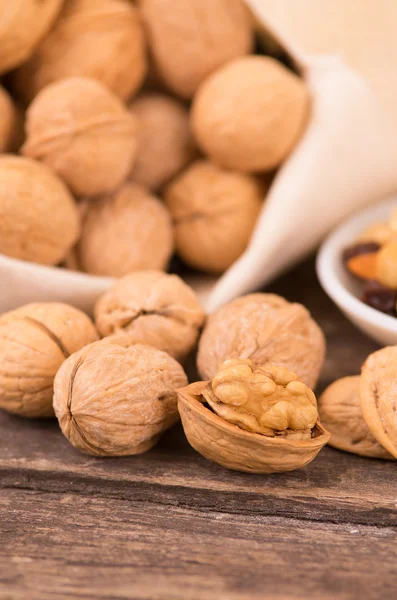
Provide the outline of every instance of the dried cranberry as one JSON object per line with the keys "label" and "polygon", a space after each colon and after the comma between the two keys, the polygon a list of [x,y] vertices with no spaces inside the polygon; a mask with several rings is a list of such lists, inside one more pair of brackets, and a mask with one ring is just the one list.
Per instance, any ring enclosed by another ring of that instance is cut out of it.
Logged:
{"label": "dried cranberry", "polygon": [[363,287],[361,299],[364,302],[368,305],[378,310],[387,314],[394,315],[396,314],[396,305],[397,295],[396,291],[384,286],[375,280],[370,280],[365,283]]}

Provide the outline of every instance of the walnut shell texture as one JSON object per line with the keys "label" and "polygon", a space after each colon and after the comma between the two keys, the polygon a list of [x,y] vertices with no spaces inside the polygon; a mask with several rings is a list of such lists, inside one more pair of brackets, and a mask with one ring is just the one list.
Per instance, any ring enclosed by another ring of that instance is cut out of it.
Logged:
{"label": "walnut shell texture", "polygon": [[290,302],[276,295],[258,293],[244,296],[222,307],[209,317],[199,343],[197,366],[202,379],[212,379],[216,374],[221,363],[230,358],[251,359],[255,367],[270,363],[276,366],[282,366],[297,374],[300,380],[311,389],[315,388],[325,355],[325,341],[323,333],[308,311],[302,305]]}
{"label": "walnut shell texture", "polygon": [[329,435],[318,420],[315,425],[310,439],[292,439],[288,437],[270,437],[256,433],[252,433],[230,423],[207,408],[203,392],[210,382],[198,382],[178,390],[178,408],[185,434],[191,446],[205,457],[229,469],[246,472],[263,474],[295,470],[303,467],[313,460],[320,450],[329,441]]}
{"label": "walnut shell texture", "polygon": [[54,378],[63,361],[75,352],[84,346],[98,340],[98,335],[92,322],[85,314],[71,306],[60,303],[33,303],[4,314],[0,317],[0,407],[10,412],[29,417],[46,417],[54,415],[52,403]]}
{"label": "walnut shell texture", "polygon": [[132,271],[151,269],[165,269],[173,251],[173,230],[170,216],[165,206],[156,198],[139,185],[130,182],[125,184],[113,195],[93,200],[88,203],[88,209],[83,217],[82,234],[75,250],[76,258],[81,270],[97,275],[120,277]]}
{"label": "walnut shell texture", "polygon": [[12,149],[16,141],[18,124],[18,116],[12,100],[7,91],[0,85],[0,153],[3,153]]}
{"label": "walnut shell texture", "polygon": [[362,366],[360,385],[360,397],[362,413],[369,430],[376,439],[393,457],[397,459],[397,346],[384,348],[370,355]]}
{"label": "walnut shell texture", "polygon": [[178,360],[183,360],[194,347],[205,318],[204,313],[192,289],[188,286],[177,276],[155,271],[143,271],[130,274],[117,281],[98,301],[95,308],[95,319],[98,330],[103,337],[116,333],[122,333],[127,335],[130,341],[150,345],[166,352]]}
{"label": "walnut shell texture", "polygon": [[181,258],[191,267],[210,273],[219,273],[225,271],[244,251],[248,243],[263,204],[265,189],[264,184],[252,176],[223,169],[208,161],[201,160],[194,163],[166,187],[164,199],[171,212],[175,226],[176,249]]}
{"label": "walnut shell texture", "polygon": [[54,83],[43,89],[30,106],[27,112],[26,130],[27,138],[22,150],[23,154],[44,162],[62,177],[76,195],[83,196],[92,196],[112,192],[128,177],[136,152],[136,120],[117,97],[99,82],[89,78],[75,77]]}
{"label": "walnut shell texture", "polygon": [[38,92],[49,84],[62,79],[77,76],[84,76],[99,80],[116,95],[125,100],[138,90],[144,79],[147,67],[145,36],[138,11],[130,0],[67,0],[59,17],[51,31],[38,47],[32,57],[13,74],[13,84],[17,92],[26,102],[30,102]]}
{"label": "walnut shell texture", "polygon": [[54,387],[54,409],[63,433],[76,448],[91,455],[102,456],[124,456],[145,452],[155,445],[161,433],[174,424],[178,419],[176,388],[187,384],[187,378],[181,366],[167,354],[148,346],[138,345],[127,347],[101,341],[84,348],[70,357],[61,367],[56,377]]}
{"label": "walnut shell texture", "polygon": [[391,455],[378,443],[369,430],[362,415],[360,400],[360,376],[350,376],[335,381],[323,392],[318,401],[318,409],[321,421],[331,435],[329,445],[342,450],[367,457],[391,459]]}
{"label": "walnut shell texture", "polygon": [[167,0],[141,0],[140,5],[149,38],[150,49],[157,69],[161,77],[170,89],[184,98],[191,98],[202,81],[216,69],[232,59],[249,53],[253,45],[253,33],[249,13],[241,0]]}
{"label": "walnut shell texture", "polygon": [[76,241],[80,232],[80,220],[78,211],[73,198],[64,184],[47,166],[27,158],[3,154],[0,158],[0,252],[11,257],[48,265],[55,265],[63,259]]}
{"label": "walnut shell texture", "polygon": [[1,23],[0,42],[0,75],[11,70],[28,59],[31,55],[40,41],[49,30],[59,13],[64,0],[0,0]]}
{"label": "walnut shell texture", "polygon": [[145,186],[154,191],[158,190],[185,167],[193,158],[195,154],[195,148],[190,128],[188,111],[182,103],[163,94],[156,94],[152,93],[140,95],[130,106],[132,112],[137,119],[138,129],[138,148],[136,158],[131,175],[132,180]]}
{"label": "walnut shell texture", "polygon": [[214,73],[205,80],[195,96],[192,111],[192,128],[197,142],[203,151],[219,164],[227,168],[251,172],[269,171],[280,165],[291,151],[301,135],[308,120],[309,108],[309,95],[304,81],[286,68],[278,61],[269,57],[259,56],[249,56],[236,59]]}

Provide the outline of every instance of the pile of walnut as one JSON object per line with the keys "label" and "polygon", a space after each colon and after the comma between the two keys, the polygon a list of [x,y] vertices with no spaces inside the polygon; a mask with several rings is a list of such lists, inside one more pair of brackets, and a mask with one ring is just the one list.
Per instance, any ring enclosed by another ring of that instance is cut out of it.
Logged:
{"label": "pile of walnut", "polygon": [[0,73],[7,88],[0,87],[0,151],[20,154],[0,156],[0,253],[13,258],[72,269],[94,275],[120,277],[135,270],[166,270],[175,252],[186,267],[218,275],[238,259],[247,247],[274,173],[291,152],[305,130],[311,105],[303,79],[272,57],[254,54],[255,41],[254,20],[242,0],[141,0],[135,4],[130,0],[20,0],[16,3],[0,0],[3,25],[0,32]]}

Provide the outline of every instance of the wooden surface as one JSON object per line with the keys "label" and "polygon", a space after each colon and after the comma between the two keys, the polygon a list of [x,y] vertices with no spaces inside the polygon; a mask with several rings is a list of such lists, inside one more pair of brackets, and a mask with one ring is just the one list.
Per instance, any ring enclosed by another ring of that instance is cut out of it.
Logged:
{"label": "wooden surface", "polygon": [[[118,459],[95,459],[76,452],[58,430],[56,422],[30,421],[0,414],[0,600],[118,599],[247,600],[269,598],[278,600],[317,599],[397,599],[397,467],[396,463],[365,459],[327,448],[305,469],[287,474],[259,476],[230,472],[202,458],[189,447],[179,425],[167,432],[154,450],[142,456]],[[358,372],[362,361],[376,346],[353,328],[323,294],[314,278],[312,262],[272,286],[272,290],[306,304],[323,327],[328,338],[328,353],[320,388],[335,378]]]}

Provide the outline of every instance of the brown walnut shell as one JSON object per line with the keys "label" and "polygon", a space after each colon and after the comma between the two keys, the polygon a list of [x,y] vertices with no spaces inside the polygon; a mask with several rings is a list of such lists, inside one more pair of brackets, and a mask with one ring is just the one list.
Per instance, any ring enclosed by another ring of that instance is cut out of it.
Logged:
{"label": "brown walnut shell", "polygon": [[203,393],[209,382],[204,381],[192,384],[178,391],[178,408],[185,434],[192,447],[205,457],[227,468],[244,472],[265,474],[270,473],[288,471],[303,467],[313,460],[320,450],[329,441],[329,435],[318,420],[313,429],[311,439],[301,440],[272,437],[249,432],[229,423],[206,407]]}
{"label": "brown walnut shell", "polygon": [[59,368],[65,359],[84,346],[98,340],[98,335],[92,322],[85,314],[69,305],[58,303],[32,303],[4,314],[0,318],[0,407],[10,412],[29,417],[46,417],[54,415],[52,403],[54,378]]}
{"label": "brown walnut shell", "polygon": [[161,434],[178,420],[176,388],[187,384],[186,376],[181,366],[167,354],[151,347],[140,345],[129,346],[119,345],[116,336],[115,340],[97,342],[72,355],[62,366],[56,376],[54,387],[54,409],[63,433],[77,449],[95,456],[121,456],[137,454],[147,451],[155,445]]}
{"label": "brown walnut shell", "polygon": [[12,81],[14,88],[25,101],[29,102],[47,85],[62,79],[77,76],[89,77],[98,80],[123,100],[127,100],[142,84],[147,68],[145,36],[138,11],[130,0],[67,0],[62,11],[53,28],[37,48],[31,58],[14,73]]}
{"label": "brown walnut shell", "polygon": [[367,426],[362,415],[360,400],[360,376],[350,376],[335,381],[323,392],[318,401],[318,409],[321,422],[331,434],[329,445],[341,450],[367,457],[387,459],[392,459],[391,455],[376,441]]}

